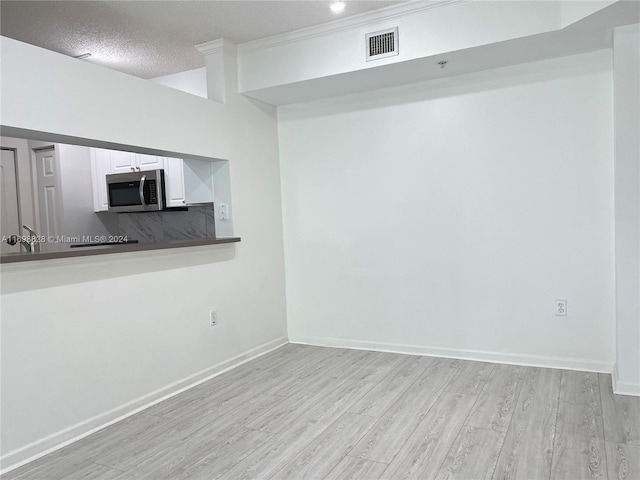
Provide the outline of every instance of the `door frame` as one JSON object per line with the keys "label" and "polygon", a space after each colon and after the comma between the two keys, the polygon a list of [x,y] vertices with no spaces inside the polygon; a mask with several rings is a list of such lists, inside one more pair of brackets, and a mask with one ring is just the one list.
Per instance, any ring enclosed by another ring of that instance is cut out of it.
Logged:
{"label": "door frame", "polygon": [[[5,147],[0,143],[0,150],[5,151],[13,152],[14,173],[15,177],[17,216],[18,226],[17,235],[23,235],[22,226],[22,210],[21,205],[20,184],[18,166],[18,153],[16,148]],[[24,245],[20,242],[19,247],[20,253],[25,249]],[[6,231],[4,234],[9,235]]]}
{"label": "door frame", "polygon": [[[30,154],[29,141],[25,139],[4,136],[0,136],[0,148],[14,151],[15,160],[18,204],[18,215],[20,227],[25,224],[30,225],[37,225],[37,221],[38,217],[34,208],[36,204],[34,200],[34,191],[32,171],[32,163]],[[21,229],[20,234],[24,233]]]}

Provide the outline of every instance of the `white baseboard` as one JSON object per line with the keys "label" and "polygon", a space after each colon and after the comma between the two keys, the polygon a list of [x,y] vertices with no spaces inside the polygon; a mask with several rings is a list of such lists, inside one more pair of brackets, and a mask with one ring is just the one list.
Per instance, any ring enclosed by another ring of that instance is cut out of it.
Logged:
{"label": "white baseboard", "polygon": [[397,353],[439,357],[517,365],[595,372],[611,374],[613,368],[613,362],[604,362],[585,359],[568,358],[484,351],[468,350],[437,347],[361,341],[357,340],[320,337],[289,336],[289,343],[307,344],[318,346],[337,347]]}
{"label": "white baseboard", "polygon": [[625,382],[617,380],[614,386],[613,390],[615,394],[635,396],[640,396],[640,384],[636,383],[629,382]]}
{"label": "white baseboard", "polygon": [[618,367],[616,362],[612,374],[612,381],[613,391],[615,394],[636,396],[640,396],[640,383],[626,382],[620,380],[618,374]]}
{"label": "white baseboard", "polygon": [[98,415],[17,449],[9,452],[0,458],[1,469],[0,474],[4,474],[34,460],[79,440],[108,426],[118,422],[147,408],[166,399],[176,395],[255,358],[270,352],[288,343],[288,338],[280,337],[220,363],[189,376],[111,410]]}

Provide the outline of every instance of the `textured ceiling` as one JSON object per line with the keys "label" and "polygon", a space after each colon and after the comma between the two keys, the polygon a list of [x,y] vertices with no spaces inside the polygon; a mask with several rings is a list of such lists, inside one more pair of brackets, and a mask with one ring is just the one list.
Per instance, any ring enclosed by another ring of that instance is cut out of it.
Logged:
{"label": "textured ceiling", "polygon": [[204,65],[202,57],[193,45],[225,37],[237,44],[327,22],[404,2],[380,0],[372,1],[347,0],[345,10],[339,15],[329,9],[330,0],[253,1],[249,0],[219,1],[212,0],[188,1],[19,1],[1,0],[0,5],[1,35],[71,56],[91,53],[90,62],[144,78],[150,78],[197,68]]}

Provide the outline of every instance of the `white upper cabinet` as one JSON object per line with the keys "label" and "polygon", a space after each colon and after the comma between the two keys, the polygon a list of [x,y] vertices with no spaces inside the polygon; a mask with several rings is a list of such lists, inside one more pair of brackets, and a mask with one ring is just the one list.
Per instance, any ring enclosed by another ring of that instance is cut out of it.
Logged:
{"label": "white upper cabinet", "polygon": [[136,160],[136,170],[143,171],[151,170],[164,169],[165,167],[165,157],[143,154],[135,154]]}
{"label": "white upper cabinet", "polygon": [[93,187],[94,209],[95,212],[108,211],[108,200],[105,176],[111,172],[111,161],[108,149],[107,150],[95,148],[91,148],[90,152]]}
{"label": "white upper cabinet", "polygon": [[93,181],[94,207],[95,212],[108,211],[108,199],[105,175],[112,174],[161,169],[165,170],[166,207],[184,207],[186,202],[185,195],[183,159],[173,158],[96,148],[91,148],[92,174]]}
{"label": "white upper cabinet", "polygon": [[182,159],[176,158],[164,157],[165,177],[165,185],[166,201],[167,207],[173,207],[184,206],[186,202],[185,195],[184,168]]}
{"label": "white upper cabinet", "polygon": [[137,163],[136,162],[136,154],[128,152],[117,151],[101,149],[92,149],[102,153],[99,157],[103,162],[105,157],[108,165],[109,165],[107,173],[128,173],[136,170]]}
{"label": "white upper cabinet", "polygon": [[137,171],[143,171],[160,169],[164,169],[164,157],[159,156],[111,150],[103,150],[109,157],[110,173],[125,173]]}

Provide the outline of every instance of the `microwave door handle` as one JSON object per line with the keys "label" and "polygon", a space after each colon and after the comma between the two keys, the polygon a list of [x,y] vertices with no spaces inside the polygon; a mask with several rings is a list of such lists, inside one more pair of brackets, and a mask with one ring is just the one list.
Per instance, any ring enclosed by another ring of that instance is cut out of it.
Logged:
{"label": "microwave door handle", "polygon": [[146,175],[143,175],[140,180],[139,191],[139,195],[141,202],[142,206],[146,206],[146,204],[144,198],[144,186],[146,179]]}

